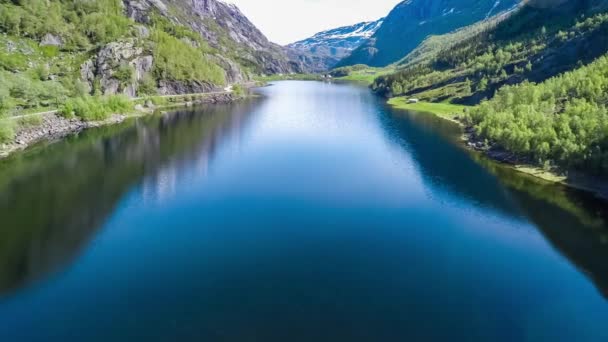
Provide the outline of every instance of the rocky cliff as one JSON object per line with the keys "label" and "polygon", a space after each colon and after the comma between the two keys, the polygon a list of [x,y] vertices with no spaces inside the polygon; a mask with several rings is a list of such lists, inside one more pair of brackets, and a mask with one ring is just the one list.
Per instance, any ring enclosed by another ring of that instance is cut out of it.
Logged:
{"label": "rocky cliff", "polygon": [[127,15],[136,21],[144,24],[149,23],[152,15],[159,14],[175,23],[189,27],[200,35],[213,47],[219,50],[224,56],[233,58],[239,63],[257,73],[272,74],[298,71],[296,64],[291,63],[280,46],[269,41],[249,19],[234,5],[215,0],[124,0]]}
{"label": "rocky cliff", "polygon": [[[123,94],[133,97],[145,95],[151,87],[157,89],[152,91],[161,95],[205,92],[222,89],[226,84],[241,83],[250,80],[253,74],[275,74],[301,71],[298,63],[291,62],[281,47],[269,41],[247,18],[236,6],[215,0],[123,0],[122,4],[124,15],[132,20],[132,33],[102,46],[80,67],[80,75],[87,91],[105,94]],[[190,72],[190,62],[201,59],[198,67],[202,72]],[[187,53],[181,49],[195,51],[181,61],[176,61]],[[210,77],[200,77],[201,73]]]}

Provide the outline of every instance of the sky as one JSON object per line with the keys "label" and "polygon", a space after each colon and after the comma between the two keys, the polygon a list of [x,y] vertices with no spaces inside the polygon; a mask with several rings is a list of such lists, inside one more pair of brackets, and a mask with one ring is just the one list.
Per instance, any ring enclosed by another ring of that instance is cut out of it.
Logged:
{"label": "sky", "polygon": [[376,20],[387,15],[401,0],[224,0],[227,2],[236,4],[249,19],[272,41],[283,45],[307,38],[320,31],[354,24],[364,21]]}

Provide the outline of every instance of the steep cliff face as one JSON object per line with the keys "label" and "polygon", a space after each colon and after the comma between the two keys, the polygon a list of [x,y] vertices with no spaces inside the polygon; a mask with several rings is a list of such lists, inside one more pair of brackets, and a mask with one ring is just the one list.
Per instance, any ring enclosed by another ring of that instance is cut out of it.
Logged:
{"label": "steep cliff face", "polygon": [[383,19],[370,22],[364,22],[353,25],[320,32],[309,38],[287,45],[286,50],[290,58],[302,64],[306,71],[311,72],[321,72],[329,70],[344,58],[350,55],[352,51],[366,42],[378,29],[383,24]]}
{"label": "steep cliff face", "polygon": [[287,73],[299,70],[296,63],[291,63],[280,46],[269,41],[249,20],[235,5],[215,0],[124,0],[127,16],[141,23],[148,23],[154,14],[159,14],[175,23],[186,26],[198,33],[214,48],[220,51],[223,56],[236,60],[240,64],[254,72],[266,74]]}
{"label": "steep cliff face", "polygon": [[344,66],[358,64],[365,64],[373,66],[385,66],[402,58],[414,49],[429,35],[443,34],[474,23],[516,6],[520,0],[405,0],[399,4],[392,10],[376,33],[365,43],[357,49],[348,57],[341,61],[337,66]]}

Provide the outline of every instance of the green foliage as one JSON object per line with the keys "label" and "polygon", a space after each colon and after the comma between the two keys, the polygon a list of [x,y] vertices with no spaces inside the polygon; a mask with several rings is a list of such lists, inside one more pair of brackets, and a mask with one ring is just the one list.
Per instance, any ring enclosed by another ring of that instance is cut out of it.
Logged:
{"label": "green foliage", "polygon": [[37,71],[35,69],[32,78],[24,74],[13,74],[0,71],[0,112],[5,111],[9,111],[15,108],[28,109],[42,107],[56,106],[59,103],[67,96],[67,91],[60,82],[52,81],[41,81]]}
{"label": "green foliage", "polygon": [[94,121],[105,120],[112,114],[122,114],[127,113],[133,109],[133,104],[126,96],[120,95],[115,96],[99,97],[94,97],[88,96],[68,99],[63,105],[60,112],[63,116],[69,118],[75,116],[87,121]]}
{"label": "green foliage", "polygon": [[[8,88],[7,89],[6,84],[0,83],[0,113],[0,118],[5,115],[12,106],[12,102],[10,96],[10,92]],[[3,80],[0,77],[0,82]]]}
{"label": "green foliage", "polygon": [[107,109],[110,113],[115,114],[123,114],[133,110],[133,104],[127,96],[123,95],[112,95],[114,96],[103,97],[101,102]]}
{"label": "green foliage", "polygon": [[608,80],[608,57],[602,57],[590,65],[548,80],[540,84],[526,83],[502,88],[491,101],[485,102],[471,112],[468,118],[470,124],[475,126],[480,137],[487,139],[510,151],[529,158],[534,162],[543,165],[555,165],[565,168],[578,168],[604,176],[608,176]]}
{"label": "green foliage", "polygon": [[165,106],[169,102],[167,98],[158,96],[152,96],[147,98],[146,99],[146,100],[150,100],[155,106]]}
{"label": "green foliage", "polygon": [[86,35],[92,43],[108,43],[126,35],[127,32],[131,23],[127,18],[120,14],[105,14],[101,12],[96,12],[83,17],[82,24]]}
{"label": "green foliage", "polygon": [[43,56],[47,58],[53,58],[58,56],[59,54],[59,48],[56,46],[41,46],[40,49]]}
{"label": "green foliage", "polygon": [[155,44],[154,50],[155,66],[154,72],[157,78],[181,81],[195,81],[206,82],[221,85],[225,84],[225,73],[223,69],[213,62],[205,55],[201,49],[196,48],[185,42],[160,30],[154,30],[151,37]]}
{"label": "green foliage", "polygon": [[14,139],[15,135],[14,124],[11,120],[9,120],[3,119],[5,120],[0,120],[0,143],[4,143],[9,142]]}
{"label": "green foliage", "polygon": [[31,116],[26,116],[18,120],[18,126],[21,127],[32,127],[39,126],[43,121],[42,117],[39,115],[29,115]]}
{"label": "green foliage", "polygon": [[243,96],[246,94],[246,90],[245,89],[242,85],[238,84],[236,84],[232,86],[232,90],[234,95],[239,96],[237,97]]}
{"label": "green foliage", "polygon": [[333,77],[345,77],[351,75],[353,72],[365,70],[369,68],[367,65],[359,64],[356,65],[343,67],[342,67],[331,70],[330,75]]}
{"label": "green foliage", "polygon": [[[88,48],[89,45],[96,45],[103,44],[128,34],[131,21],[123,15],[122,2],[118,0],[76,1],[60,1],[30,0],[12,1],[2,0],[0,8],[0,31],[15,36],[21,36],[40,40],[47,34],[53,34],[60,37],[66,44],[66,48],[75,50]],[[50,46],[43,51],[52,57],[56,52]]]}
{"label": "green foliage", "polygon": [[179,25],[171,22],[167,19],[158,15],[153,15],[151,19],[152,25],[156,30],[162,31],[175,38],[184,40],[192,42],[192,45],[197,47],[205,53],[210,53],[215,51],[210,48],[206,41],[202,39],[200,34],[185,26]]}
{"label": "green foliage", "polygon": [[155,95],[158,93],[157,88],[156,80],[149,74],[145,74],[139,84],[138,93],[141,95]]}
{"label": "green foliage", "polygon": [[[494,92],[504,84],[519,83],[528,78],[543,80],[563,71],[575,69],[581,61],[590,61],[608,51],[608,41],[604,38],[608,33],[608,13],[595,13],[590,9],[583,6],[576,11],[569,12],[530,8],[526,7],[518,12],[474,25],[444,36],[432,37],[398,64],[398,72],[375,79],[372,88],[381,94],[388,96],[401,93],[432,101],[443,101],[450,98],[460,98],[460,102],[472,104],[478,103],[482,98],[493,96]],[[471,87],[463,87],[461,91],[453,92],[452,84],[461,82],[467,78],[471,83]],[[574,49],[577,53],[559,53]],[[585,44],[592,48],[581,49]]]}
{"label": "green foliage", "polygon": [[125,64],[122,64],[115,70],[112,76],[123,84],[127,84],[133,82],[135,78],[135,72],[134,68],[129,65]]}
{"label": "green foliage", "polygon": [[48,80],[50,75],[50,71],[48,65],[42,64],[34,68],[35,77],[41,81],[46,81]]}
{"label": "green foliage", "polygon": [[[139,34],[134,22],[125,15],[123,2],[119,0],[80,0],[74,1],[56,0],[0,0],[0,113],[17,114],[53,109],[62,106],[68,97],[81,98],[65,105],[83,108],[90,107],[90,113],[82,116],[103,117],[103,111],[97,109],[90,100],[85,100],[89,94],[102,95],[99,76],[89,85],[81,81],[80,68],[83,63],[94,56],[100,48],[110,42],[133,38],[138,47],[143,47],[145,52],[154,55],[154,70],[139,80],[138,95],[157,95],[157,87],[160,80],[207,83],[222,86],[225,82],[225,72],[221,60],[213,56],[217,51],[211,48],[202,36],[188,27],[177,24],[159,15],[152,15],[147,28],[152,33],[149,37]],[[112,77],[118,80],[123,88],[137,81],[134,68],[125,61],[118,65],[112,65]],[[235,48],[239,45],[226,35],[224,30],[217,25],[213,27],[224,33],[220,38],[230,42],[229,53],[238,55]],[[60,46],[40,46],[40,42],[50,34],[60,41]]]}
{"label": "green foliage", "polygon": [[23,70],[27,68],[27,57],[21,53],[15,52],[8,52],[0,51],[0,68],[5,70],[14,72],[16,71]]}

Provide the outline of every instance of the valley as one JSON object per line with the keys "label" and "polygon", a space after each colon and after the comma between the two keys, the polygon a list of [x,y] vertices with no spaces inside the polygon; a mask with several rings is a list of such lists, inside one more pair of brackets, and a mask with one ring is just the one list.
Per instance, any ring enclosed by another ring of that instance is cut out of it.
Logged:
{"label": "valley", "polygon": [[293,0],[289,4],[255,0],[0,0],[0,341],[202,341],[590,341],[608,341],[608,120],[608,0],[394,0],[363,2]]}

